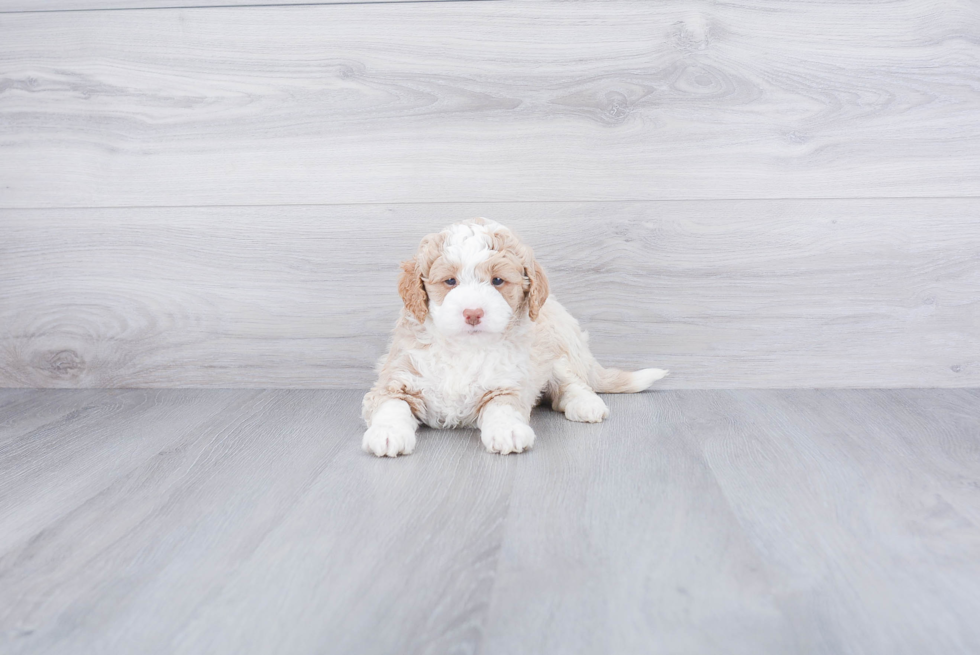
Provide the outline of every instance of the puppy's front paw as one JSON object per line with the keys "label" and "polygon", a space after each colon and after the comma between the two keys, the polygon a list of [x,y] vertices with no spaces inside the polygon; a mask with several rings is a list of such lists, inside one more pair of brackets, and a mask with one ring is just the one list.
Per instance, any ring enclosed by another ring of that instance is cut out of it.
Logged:
{"label": "puppy's front paw", "polygon": [[594,394],[580,395],[569,401],[564,408],[565,417],[569,420],[579,422],[597,423],[608,417],[609,413],[609,409],[601,398]]}
{"label": "puppy's front paw", "polygon": [[533,429],[527,424],[516,420],[485,422],[481,430],[481,439],[489,452],[502,454],[519,453],[530,448],[533,444],[535,436]]}
{"label": "puppy's front paw", "polygon": [[409,424],[404,425],[377,423],[367,429],[363,437],[362,446],[365,451],[380,457],[395,457],[402,454],[411,454],[416,444],[416,436],[414,427]]}

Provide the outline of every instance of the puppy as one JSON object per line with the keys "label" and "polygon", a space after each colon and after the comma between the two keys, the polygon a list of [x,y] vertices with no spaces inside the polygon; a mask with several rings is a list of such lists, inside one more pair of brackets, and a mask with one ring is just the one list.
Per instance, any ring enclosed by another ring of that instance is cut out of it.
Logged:
{"label": "puppy", "polygon": [[435,428],[478,426],[482,441],[490,453],[521,453],[533,445],[535,435],[529,424],[530,411],[544,395],[570,421],[599,422],[608,416],[608,407],[596,393],[629,393],[642,391],[667,374],[665,370],[650,367],[633,373],[600,367],[588,348],[587,337],[576,321],[549,293],[547,276],[531,251],[510,230],[493,221],[479,218],[457,223],[423,239],[414,258],[404,262],[398,288],[404,304],[387,353],[379,361],[377,382],[363,399],[362,414],[368,428],[363,437],[363,449],[376,455],[392,457],[413,452],[419,421]]}

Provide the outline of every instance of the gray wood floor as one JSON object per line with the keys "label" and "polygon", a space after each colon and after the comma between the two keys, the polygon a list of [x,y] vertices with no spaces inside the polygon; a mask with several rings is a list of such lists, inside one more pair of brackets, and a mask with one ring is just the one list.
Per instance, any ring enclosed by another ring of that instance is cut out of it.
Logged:
{"label": "gray wood floor", "polygon": [[0,392],[0,653],[711,653],[976,653],[980,648],[980,390],[673,391],[607,397],[613,416],[601,426],[571,424],[545,410],[532,417],[539,437],[532,453],[510,457],[488,456],[472,431],[424,431],[416,455],[391,462],[360,452],[357,391],[169,390],[8,390]]}

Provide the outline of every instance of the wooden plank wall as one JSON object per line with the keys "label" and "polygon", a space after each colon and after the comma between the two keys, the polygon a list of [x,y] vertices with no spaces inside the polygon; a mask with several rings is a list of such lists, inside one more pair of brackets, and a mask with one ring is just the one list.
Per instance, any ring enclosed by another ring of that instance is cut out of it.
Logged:
{"label": "wooden plank wall", "polygon": [[482,214],[513,226],[533,245],[552,277],[554,291],[591,332],[594,349],[607,364],[664,366],[673,369],[665,387],[977,386],[980,371],[980,4],[915,0],[857,3],[842,0],[657,3],[623,0],[380,3],[169,8],[146,0],[61,0],[24,13],[25,2],[0,2],[0,164],[0,386],[354,387],[367,385],[397,309],[395,272],[422,235],[456,219]]}
{"label": "wooden plank wall", "polygon": [[[461,0],[172,0],[166,3],[159,0],[0,0],[0,13],[25,13],[29,12],[123,10],[128,9],[165,9],[219,7],[286,6],[344,4],[392,3],[403,2],[452,2]],[[497,1],[495,0],[464,0],[468,1]]]}

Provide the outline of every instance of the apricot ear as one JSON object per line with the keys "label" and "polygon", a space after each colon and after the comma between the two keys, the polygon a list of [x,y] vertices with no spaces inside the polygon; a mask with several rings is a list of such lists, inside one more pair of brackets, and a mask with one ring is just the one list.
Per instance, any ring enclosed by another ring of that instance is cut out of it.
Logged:
{"label": "apricot ear", "polygon": [[529,317],[532,321],[537,319],[541,308],[547,299],[549,294],[549,287],[547,277],[543,269],[537,261],[532,258],[530,265],[525,267],[525,274],[528,278],[530,283],[527,295]]}
{"label": "apricot ear", "polygon": [[401,263],[402,272],[399,280],[398,289],[406,308],[420,323],[424,322],[427,315],[427,307],[428,299],[422,278],[422,273],[414,258]]}

